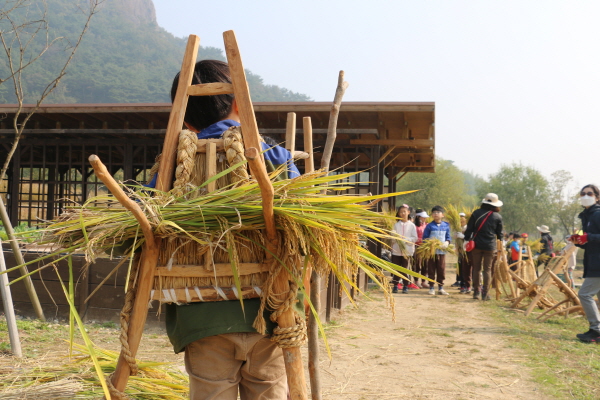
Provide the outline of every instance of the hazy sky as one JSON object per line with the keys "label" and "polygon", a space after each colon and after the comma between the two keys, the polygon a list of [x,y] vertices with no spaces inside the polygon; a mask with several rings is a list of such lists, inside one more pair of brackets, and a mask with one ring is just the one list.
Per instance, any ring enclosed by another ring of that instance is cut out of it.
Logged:
{"label": "hazy sky", "polygon": [[339,70],[344,69],[349,86],[344,101],[433,101],[436,105],[436,154],[454,161],[458,167],[484,176],[497,171],[502,164],[517,162],[536,167],[547,176],[559,169],[571,171],[579,185],[591,182],[600,183],[598,148],[598,95],[600,91],[600,1],[452,1],[353,1],[314,0],[293,1],[240,1],[154,0],[159,25],[180,38],[193,33],[200,36],[201,44],[223,48],[222,32],[232,29],[236,32],[245,67],[262,76],[266,83],[275,84],[309,95],[316,101],[332,101]]}

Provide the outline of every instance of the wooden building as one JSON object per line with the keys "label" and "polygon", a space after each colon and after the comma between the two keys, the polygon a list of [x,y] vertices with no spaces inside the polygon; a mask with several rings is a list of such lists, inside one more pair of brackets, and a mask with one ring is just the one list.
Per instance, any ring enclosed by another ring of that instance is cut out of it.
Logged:
{"label": "wooden building", "polygon": [[[30,119],[13,157],[6,179],[0,185],[13,225],[26,224],[32,226],[43,220],[51,220],[72,202],[81,203],[106,189],[95,176],[87,160],[90,154],[97,154],[117,179],[145,183],[149,178],[148,173],[161,149],[171,107],[170,104],[86,104],[68,105],[44,105]],[[350,192],[379,194],[395,190],[396,182],[409,172],[435,172],[435,123],[434,102],[412,103],[344,102],[339,114],[336,144],[330,167],[338,172],[363,171],[357,179],[347,183],[355,188]],[[284,142],[288,113],[295,112],[297,121],[296,150],[302,150],[303,137],[302,122],[304,117],[311,117],[316,168],[320,165],[321,152],[325,142],[331,106],[328,102],[298,102],[294,103],[254,103],[260,133],[271,137],[279,143]],[[0,105],[0,163],[4,162],[14,139],[13,121],[16,110],[16,105]],[[328,301],[329,307],[339,308],[343,305],[335,284],[330,286]],[[393,208],[395,204],[393,197],[387,201],[387,207]],[[94,283],[88,282],[86,292],[92,292]],[[296,164],[302,172],[304,166],[301,161]],[[103,319],[111,313],[99,312]],[[22,112],[26,112],[31,109],[27,105]],[[379,210],[386,205],[378,203]]]}

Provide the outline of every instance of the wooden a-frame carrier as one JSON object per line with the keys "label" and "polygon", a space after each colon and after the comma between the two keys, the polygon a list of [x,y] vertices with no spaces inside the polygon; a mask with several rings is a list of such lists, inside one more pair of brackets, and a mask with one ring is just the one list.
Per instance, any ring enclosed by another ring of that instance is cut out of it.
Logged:
{"label": "wooden a-frame carrier", "polygon": [[[248,86],[234,31],[228,31],[223,34],[226,54],[231,76],[232,84],[221,83],[191,84],[199,46],[199,37],[190,34],[185,52],[178,86],[166,132],[156,188],[160,191],[168,192],[172,187],[179,134],[182,128],[189,95],[214,95],[234,93],[238,106],[245,152],[252,176],[257,181],[261,191],[267,248],[265,264],[269,264],[277,252],[278,244],[273,207],[274,192],[261,151],[261,142]],[[115,181],[97,156],[92,155],[89,159],[96,173],[122,205],[132,212],[140,224],[145,240],[141,255],[132,309],[123,311],[130,314],[126,334],[121,337],[122,349],[115,372],[111,377],[111,393],[118,399],[124,390],[132,370],[146,320],[148,303],[151,298],[152,287],[158,266],[161,239],[154,236],[151,226],[138,204],[128,198]],[[307,400],[307,393],[300,347],[283,348],[289,390],[292,400]],[[285,298],[290,290],[289,283],[293,279],[284,267],[275,279],[273,291]],[[296,318],[294,309],[290,308],[277,318],[279,328],[296,328]],[[216,144],[207,142],[206,149],[207,155],[216,153]]]}

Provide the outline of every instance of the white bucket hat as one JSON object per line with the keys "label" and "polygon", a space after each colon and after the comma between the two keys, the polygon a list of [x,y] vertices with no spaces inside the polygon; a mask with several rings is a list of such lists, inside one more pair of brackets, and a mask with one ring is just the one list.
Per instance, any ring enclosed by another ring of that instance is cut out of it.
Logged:
{"label": "white bucket hat", "polygon": [[481,203],[484,204],[489,204],[495,207],[501,207],[503,204],[503,202],[499,200],[497,194],[493,193],[488,193],[484,198]]}
{"label": "white bucket hat", "polygon": [[541,225],[536,227],[539,232],[544,233],[550,233],[549,227],[545,225]]}
{"label": "white bucket hat", "polygon": [[429,218],[429,215],[425,212],[427,211],[423,211],[423,212],[418,213],[415,215],[421,217],[425,218]]}
{"label": "white bucket hat", "polygon": [[462,212],[458,214],[460,215],[458,216],[462,217],[466,217],[466,214]]}

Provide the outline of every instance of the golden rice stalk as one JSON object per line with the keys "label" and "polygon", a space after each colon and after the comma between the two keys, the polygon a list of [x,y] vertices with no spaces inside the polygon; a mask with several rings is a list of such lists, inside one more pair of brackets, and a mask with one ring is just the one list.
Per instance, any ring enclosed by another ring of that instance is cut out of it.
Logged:
{"label": "golden rice stalk", "polygon": [[[87,347],[75,343],[74,348],[78,353],[68,363],[60,365],[53,364],[46,361],[42,364],[36,363],[30,366],[26,364],[19,368],[5,374],[0,381],[0,399],[48,399],[57,400],[86,399],[95,399],[102,398],[103,391]],[[188,398],[189,378],[174,366],[167,363],[153,362],[138,362],[140,369],[138,375],[130,378],[125,393],[132,399],[159,400],[183,400]],[[115,371],[119,353],[95,347],[94,351],[106,375]]]}
{"label": "golden rice stalk", "polygon": [[453,244],[451,244],[445,248],[443,247],[443,243],[439,240],[435,238],[429,238],[431,239],[426,239],[417,247],[416,251],[419,256],[424,260],[430,260],[434,258],[438,249],[446,253],[453,254],[457,254]]}
{"label": "golden rice stalk", "polygon": [[462,227],[460,222],[459,209],[453,205],[449,205],[445,207],[446,212],[444,213],[446,219],[450,225],[452,231],[457,232],[462,232]]}
{"label": "golden rice stalk", "polygon": [[524,243],[531,249],[532,254],[538,253],[542,251],[543,245],[541,242],[541,238],[540,238],[536,240],[528,240]]}
{"label": "golden rice stalk", "polygon": [[543,253],[545,254],[540,254],[537,259],[539,263],[545,263],[551,258],[550,255]]}
{"label": "golden rice stalk", "polygon": [[560,252],[565,248],[566,244],[564,241],[560,241],[560,242],[554,244],[554,249],[555,253],[559,253]]}
{"label": "golden rice stalk", "polygon": [[468,222],[470,218],[474,211],[478,209],[480,207],[475,206],[475,207],[468,208],[470,207],[462,207],[461,212],[465,213],[465,217],[467,221]]}

